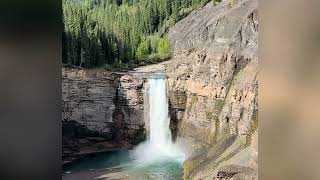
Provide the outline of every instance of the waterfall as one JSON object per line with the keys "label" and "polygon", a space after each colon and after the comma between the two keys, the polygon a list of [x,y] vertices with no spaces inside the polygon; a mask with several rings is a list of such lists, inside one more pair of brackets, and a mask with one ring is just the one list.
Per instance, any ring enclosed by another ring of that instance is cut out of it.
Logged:
{"label": "waterfall", "polygon": [[166,93],[166,84],[165,79],[159,78],[152,78],[154,79],[149,79],[149,106],[150,134],[150,141],[153,145],[157,146],[162,147],[169,145],[171,142],[171,132],[169,128],[170,120],[168,114],[168,105]]}
{"label": "waterfall", "polygon": [[166,86],[166,80],[163,74],[156,74],[148,79],[148,86],[144,93],[148,93],[144,97],[149,99],[144,99],[145,109],[149,112],[145,113],[148,123],[146,123],[149,133],[148,140],[142,144],[138,145],[134,151],[134,156],[138,161],[147,162],[152,162],[160,160],[184,160],[184,155],[177,145],[172,142],[171,131],[169,126],[170,124],[170,120],[168,110],[168,102]]}

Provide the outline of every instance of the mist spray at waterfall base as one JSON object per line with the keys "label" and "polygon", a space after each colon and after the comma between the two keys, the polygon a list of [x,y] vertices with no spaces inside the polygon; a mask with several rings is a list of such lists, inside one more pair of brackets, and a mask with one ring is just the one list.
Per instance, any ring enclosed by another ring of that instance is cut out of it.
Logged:
{"label": "mist spray at waterfall base", "polygon": [[150,164],[158,162],[169,161],[174,161],[178,162],[182,164],[185,158],[184,154],[178,146],[172,142],[172,139],[170,127],[170,120],[168,110],[168,102],[166,86],[166,79],[161,75],[156,75],[148,80],[148,91],[147,91],[149,99],[147,102],[149,107],[149,131],[150,129],[149,139],[145,142],[142,143],[135,148],[132,155],[136,161],[145,164]]}

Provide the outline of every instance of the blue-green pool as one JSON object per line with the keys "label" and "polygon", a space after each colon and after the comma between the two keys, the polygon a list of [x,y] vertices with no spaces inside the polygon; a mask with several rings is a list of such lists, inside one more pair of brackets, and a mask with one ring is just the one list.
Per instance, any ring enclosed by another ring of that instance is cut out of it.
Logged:
{"label": "blue-green pool", "polygon": [[145,180],[178,180],[182,179],[183,175],[183,171],[182,162],[178,160],[170,159],[164,159],[152,162],[139,162],[134,159],[133,158],[128,150],[121,150],[117,151],[113,151],[102,153],[98,153],[78,160],[74,162],[63,167],[63,180],[69,180],[76,179],[78,180],[94,178],[95,179],[122,179]]}

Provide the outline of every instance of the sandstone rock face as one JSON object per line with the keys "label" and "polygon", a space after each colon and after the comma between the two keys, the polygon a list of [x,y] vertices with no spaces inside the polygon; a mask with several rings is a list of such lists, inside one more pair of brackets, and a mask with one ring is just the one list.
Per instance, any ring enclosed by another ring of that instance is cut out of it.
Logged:
{"label": "sandstone rock face", "polygon": [[71,69],[63,68],[62,73],[62,95],[63,139],[63,162],[69,162],[86,154],[114,149],[129,148],[145,139],[145,128],[143,104],[143,79],[130,73],[125,73],[95,72],[88,70]]}
{"label": "sandstone rock face", "polygon": [[258,45],[258,27],[257,4],[256,0],[231,1],[226,0],[215,6],[210,2],[202,9],[195,11],[172,27],[169,31],[169,37],[173,51],[173,59],[164,65],[168,77],[170,93],[171,118],[177,129],[178,137],[186,140],[192,145],[188,150],[190,156],[184,165],[184,179],[211,179],[215,178],[224,179],[257,179],[257,113],[258,107],[257,92],[258,57],[257,53]]}

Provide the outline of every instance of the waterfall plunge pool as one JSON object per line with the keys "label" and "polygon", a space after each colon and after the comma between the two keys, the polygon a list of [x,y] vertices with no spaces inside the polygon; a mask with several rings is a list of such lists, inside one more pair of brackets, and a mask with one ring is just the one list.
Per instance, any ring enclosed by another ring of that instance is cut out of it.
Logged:
{"label": "waterfall plunge pool", "polygon": [[75,162],[64,168],[64,172],[63,179],[67,180],[100,179],[119,179],[142,180],[178,180],[183,178],[183,163],[185,156],[178,145],[173,142],[170,127],[170,119],[168,111],[167,81],[165,75],[157,73],[149,77],[145,87],[144,95],[144,105],[147,106],[146,111],[147,117],[144,118],[149,120],[149,136],[147,140],[137,146],[134,150],[120,151],[113,151],[104,153],[100,153],[90,157],[84,158]]}
{"label": "waterfall plunge pool", "polygon": [[142,180],[182,180],[183,174],[183,170],[182,161],[174,159],[160,159],[156,161],[148,162],[142,162],[136,159],[132,155],[132,150],[118,150],[107,152],[94,154],[80,159],[73,162],[63,167],[63,172],[62,179],[65,180],[110,179],[119,179]]}

